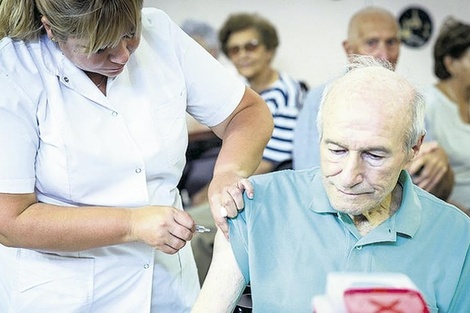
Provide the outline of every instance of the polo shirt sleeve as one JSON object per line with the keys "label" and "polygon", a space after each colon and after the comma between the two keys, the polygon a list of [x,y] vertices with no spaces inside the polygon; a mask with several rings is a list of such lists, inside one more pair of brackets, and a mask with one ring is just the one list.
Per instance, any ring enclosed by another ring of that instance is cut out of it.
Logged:
{"label": "polo shirt sleeve", "polygon": [[247,215],[251,209],[251,203],[253,202],[244,195],[244,199],[245,207],[235,218],[228,219],[229,229],[229,235],[231,247],[240,270],[245,280],[245,284],[249,284],[250,280],[249,263],[249,249],[247,221]]}
{"label": "polo shirt sleeve", "polygon": [[460,274],[460,278],[456,289],[452,298],[451,304],[450,304],[448,312],[463,312],[469,308],[470,308],[470,296],[469,298],[470,290],[470,246],[462,246],[463,250],[465,247],[467,250],[466,257]]}
{"label": "polo shirt sleeve", "polygon": [[[11,63],[20,62],[13,59],[14,55],[6,55],[3,51],[0,57],[0,86],[2,86],[2,94],[0,98],[0,145],[1,149],[0,158],[0,193],[30,193],[34,191],[35,179],[35,163],[36,155],[39,143],[38,129],[36,119],[37,104],[31,99],[26,96],[26,92],[15,82],[20,77],[15,77],[15,72],[6,73],[6,70],[3,64],[9,58]],[[21,79],[28,79],[26,75]]]}

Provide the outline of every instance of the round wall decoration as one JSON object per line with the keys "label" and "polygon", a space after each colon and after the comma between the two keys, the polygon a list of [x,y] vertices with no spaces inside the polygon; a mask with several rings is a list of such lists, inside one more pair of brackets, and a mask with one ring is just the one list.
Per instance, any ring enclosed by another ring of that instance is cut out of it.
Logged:
{"label": "round wall decoration", "polygon": [[414,6],[406,8],[399,16],[398,20],[400,28],[400,32],[401,40],[407,46],[416,48],[420,47],[424,45],[428,42],[431,37],[433,30],[433,23],[429,14],[422,8]]}

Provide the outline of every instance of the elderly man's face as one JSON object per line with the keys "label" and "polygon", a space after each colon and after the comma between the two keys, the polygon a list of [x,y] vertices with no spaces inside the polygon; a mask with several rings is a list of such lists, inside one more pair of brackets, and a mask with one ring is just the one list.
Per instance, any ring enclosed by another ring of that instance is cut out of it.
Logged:
{"label": "elderly man's face", "polygon": [[336,210],[355,215],[363,213],[379,205],[394,189],[401,171],[412,157],[413,153],[404,151],[404,137],[405,129],[409,124],[409,119],[405,117],[408,112],[405,108],[400,109],[393,105],[391,98],[386,96],[379,90],[369,91],[364,87],[362,91],[352,92],[349,90],[338,90],[328,98],[323,116],[323,134],[321,142],[321,165],[325,188],[332,205]]}
{"label": "elderly man's face", "polygon": [[400,42],[398,32],[399,31],[395,20],[386,15],[380,14],[369,14],[361,17],[357,22],[354,28],[353,37],[348,39],[344,44],[347,55],[355,54],[364,55],[368,55],[391,62],[395,67],[398,61],[400,49]]}

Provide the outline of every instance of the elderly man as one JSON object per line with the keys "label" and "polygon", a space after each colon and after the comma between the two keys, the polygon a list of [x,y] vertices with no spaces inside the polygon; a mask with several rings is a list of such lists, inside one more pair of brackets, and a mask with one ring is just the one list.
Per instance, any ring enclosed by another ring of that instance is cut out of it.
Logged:
{"label": "elderly man", "polygon": [[311,312],[311,297],[324,293],[327,274],[331,272],[393,272],[407,274],[421,292],[431,312],[468,312],[470,302],[470,218],[455,207],[439,199],[413,184],[410,175],[405,169],[417,156],[424,137],[424,104],[417,90],[401,76],[370,57],[362,57],[354,62],[345,75],[335,81],[326,89],[318,115],[321,167],[298,171],[284,171],[251,177],[255,192],[253,200],[245,197],[245,209],[235,218],[229,220],[230,242],[218,233],[212,264],[193,312],[230,312],[246,284],[251,286],[254,312]]}
{"label": "elderly man", "polygon": [[[398,61],[400,49],[399,27],[394,16],[386,10],[376,7],[367,7],[357,12],[351,19],[348,28],[348,37],[343,43],[344,51],[349,58],[355,55],[370,55],[391,62],[394,69]],[[443,199],[447,199],[452,189],[454,181],[454,176],[448,162],[447,153],[431,138],[427,138],[428,141],[423,143],[420,154],[408,168],[414,182],[424,189]],[[294,169],[302,169],[319,165],[319,155],[318,136],[315,125],[316,115],[325,84],[312,89],[307,95],[303,108],[299,114],[294,136],[293,161]]]}

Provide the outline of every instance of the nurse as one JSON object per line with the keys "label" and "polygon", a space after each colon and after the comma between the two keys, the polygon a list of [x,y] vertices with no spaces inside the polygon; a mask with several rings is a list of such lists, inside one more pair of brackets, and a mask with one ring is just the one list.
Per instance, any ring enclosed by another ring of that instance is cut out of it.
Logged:
{"label": "nurse", "polygon": [[259,164],[264,147],[271,135],[273,124],[270,112],[260,97],[236,78],[174,24],[163,11],[143,7],[143,0],[82,1],[58,0],[2,0],[0,7],[0,141],[0,312],[188,312],[199,291],[198,278],[189,242],[195,230],[193,219],[183,210],[177,186],[184,165],[187,142],[186,111],[224,140],[209,192],[216,223],[225,231],[227,225],[219,210],[222,205],[231,217],[242,207],[240,179],[250,176]]}

